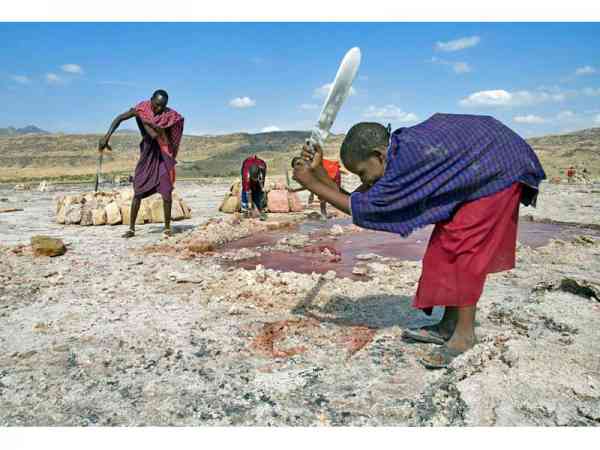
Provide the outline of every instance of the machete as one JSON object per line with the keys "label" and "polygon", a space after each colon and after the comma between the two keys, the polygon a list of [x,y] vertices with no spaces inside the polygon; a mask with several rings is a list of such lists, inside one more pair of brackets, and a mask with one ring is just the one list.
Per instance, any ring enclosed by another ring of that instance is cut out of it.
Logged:
{"label": "machete", "polygon": [[[354,47],[347,52],[341,62],[334,80],[328,95],[324,103],[317,123],[312,130],[308,143],[312,148],[316,143],[322,147],[329,134],[334,121],[342,105],[350,94],[352,85],[357,73],[361,60],[361,52],[358,47]],[[312,303],[318,294],[326,279],[321,277],[305,298],[292,309],[292,314],[298,314],[303,315],[309,312]],[[296,163],[302,157],[296,157],[292,159],[292,168]]]}
{"label": "machete", "polygon": [[[352,47],[345,55],[341,62],[334,80],[324,103],[317,123],[313,128],[308,142],[312,145],[318,144],[322,147],[330,132],[332,126],[342,105],[350,94],[352,85],[358,71],[361,60],[361,50],[357,47]],[[299,158],[297,157],[292,160],[292,168]]]}

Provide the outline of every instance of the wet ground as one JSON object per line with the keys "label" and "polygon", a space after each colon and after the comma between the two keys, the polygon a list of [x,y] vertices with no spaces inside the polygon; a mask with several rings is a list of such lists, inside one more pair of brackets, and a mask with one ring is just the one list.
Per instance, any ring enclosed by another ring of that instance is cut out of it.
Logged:
{"label": "wet ground", "polygon": [[[178,189],[193,211],[193,219],[175,224],[176,236],[163,242],[159,223],[140,226],[135,240],[119,239],[126,226],[79,227],[54,224],[53,195],[89,189],[89,186],[65,187],[47,193],[21,192],[0,188],[0,208],[24,209],[0,215],[0,426],[272,425],[276,426],[411,425],[545,425],[598,426],[600,422],[600,240],[594,237],[600,224],[600,189],[596,186],[543,186],[537,210],[522,208],[521,244],[515,270],[490,276],[478,306],[476,346],[454,361],[449,369],[430,373],[418,361],[434,347],[429,344],[409,344],[400,339],[402,330],[439,321],[441,307],[430,317],[410,307],[422,267],[418,258],[426,243],[428,229],[403,240],[381,233],[360,232],[339,221],[308,221],[297,228],[257,233],[218,250],[188,257],[176,244],[202,235],[208,218],[218,224],[223,215],[215,211],[229,185],[180,183]],[[61,237],[67,245],[67,254],[56,258],[34,257],[26,246],[34,233]],[[267,259],[251,261],[256,254],[298,258],[269,268]],[[352,266],[365,271],[356,278],[335,278]],[[164,253],[146,250],[159,244],[174,251]],[[335,273],[321,274],[330,264]],[[240,227],[229,217],[230,227]]]}
{"label": "wet ground", "polygon": [[[345,231],[342,236],[336,236],[330,231],[338,226],[348,228],[352,223],[350,218],[326,221],[310,220],[284,231],[273,231],[247,237],[227,244],[220,248],[219,252],[228,252],[245,248],[253,250],[261,254],[257,257],[245,259],[228,265],[253,270],[258,264],[269,269],[310,274],[314,272],[322,274],[332,271],[336,272],[337,277],[347,277],[358,280],[364,278],[368,274],[358,275],[353,273],[355,265],[372,253],[385,258],[412,261],[420,261],[424,255],[433,226],[418,230],[405,239],[391,233],[353,229]],[[519,223],[518,236],[519,243],[535,249],[546,245],[553,239],[568,239],[577,234],[583,234],[600,239],[600,230],[587,227],[550,223],[536,223],[523,218]],[[274,246],[291,233],[303,235],[313,244],[291,252],[278,250]]]}

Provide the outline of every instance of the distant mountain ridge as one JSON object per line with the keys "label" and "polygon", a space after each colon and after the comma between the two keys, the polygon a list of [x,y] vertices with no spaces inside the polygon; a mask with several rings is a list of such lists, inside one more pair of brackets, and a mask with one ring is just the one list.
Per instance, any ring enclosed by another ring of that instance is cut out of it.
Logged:
{"label": "distant mountain ridge", "polygon": [[[310,131],[278,131],[259,133],[236,133],[214,136],[184,135],[178,157],[178,177],[214,177],[239,176],[240,164],[248,155],[257,154],[267,162],[269,174],[283,174],[285,170],[290,171],[290,159],[299,153],[304,142],[310,135]],[[0,182],[21,180],[54,179],[91,179],[96,171],[98,156],[97,147],[101,134],[44,134],[39,133],[0,135]],[[600,180],[600,128],[593,128],[560,135],[551,135],[527,139],[539,158],[549,178],[557,176],[564,177],[567,167],[574,166],[582,171],[584,167],[592,178]],[[124,130],[111,138],[113,152],[104,156],[103,172],[124,175],[131,175],[139,156],[140,134],[134,130]],[[344,135],[331,135],[327,141],[324,150],[327,158],[339,158],[339,151]]]}
{"label": "distant mountain ridge", "polygon": [[17,128],[10,126],[6,128],[0,128],[0,136],[14,136],[32,134],[51,134],[51,133],[40,128],[34,125],[29,125],[21,128]]}

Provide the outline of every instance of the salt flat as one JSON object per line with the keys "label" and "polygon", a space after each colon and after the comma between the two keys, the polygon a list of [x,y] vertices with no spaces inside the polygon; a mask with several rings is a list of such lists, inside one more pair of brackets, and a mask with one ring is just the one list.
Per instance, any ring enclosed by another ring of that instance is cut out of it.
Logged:
{"label": "salt flat", "polygon": [[[539,220],[587,224],[589,228],[572,227],[541,247],[519,246],[516,270],[490,276],[478,312],[478,344],[444,371],[428,372],[417,361],[431,346],[401,342],[401,329],[435,321],[442,311],[429,318],[409,307],[420,272],[420,261],[372,256],[364,262],[370,276],[360,279],[261,268],[246,270],[235,264],[223,264],[222,254],[185,255],[178,250],[210,219],[224,218],[217,210],[228,183],[204,184],[181,182],[177,189],[192,208],[193,219],[175,223],[176,236],[170,241],[162,240],[160,224],[139,225],[136,239],[120,239],[127,226],[78,227],[54,224],[53,196],[90,188],[70,186],[48,192],[17,192],[7,187],[0,189],[0,207],[23,208],[22,212],[0,213],[0,425],[564,425],[596,425],[600,424],[600,303],[594,293],[600,276],[600,240],[594,233],[600,226],[600,185],[543,185],[537,210],[522,207],[521,214]],[[62,238],[68,247],[66,255],[54,258],[35,257],[24,247],[36,233]],[[294,246],[289,242],[277,244],[285,250],[302,251],[306,243]],[[345,227],[341,236],[360,237],[360,233]],[[173,247],[173,252],[152,250],[150,246]],[[228,257],[244,259],[243,248]]]}

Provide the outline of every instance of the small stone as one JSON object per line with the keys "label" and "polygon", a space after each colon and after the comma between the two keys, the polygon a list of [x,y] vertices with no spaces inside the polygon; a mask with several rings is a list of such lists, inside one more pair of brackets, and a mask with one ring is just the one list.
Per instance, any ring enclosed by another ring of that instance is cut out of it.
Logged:
{"label": "small stone", "polygon": [[63,255],[66,251],[66,248],[62,240],[57,238],[53,238],[46,236],[39,235],[31,237],[31,242],[33,253],[38,256],[49,256],[51,257]]}
{"label": "small stone", "polygon": [[335,225],[330,228],[330,234],[336,236],[338,236],[344,234],[344,230],[342,226],[338,224]]}
{"label": "small stone", "polygon": [[335,279],[337,275],[336,271],[330,270],[323,275],[323,278],[328,281],[331,281]]}
{"label": "small stone", "polygon": [[370,270],[376,273],[381,273],[386,271],[387,270],[387,266],[384,264],[376,262],[372,262],[367,265]]}
{"label": "small stone", "polygon": [[362,276],[366,276],[368,273],[368,268],[364,266],[358,266],[358,265],[353,268],[352,273],[355,275]]}
{"label": "small stone", "polygon": [[35,324],[34,323],[33,330],[35,332],[45,333],[49,331],[49,325],[43,322],[39,322]]}
{"label": "small stone", "polygon": [[373,253],[369,253],[367,254],[360,254],[356,256],[356,259],[360,261],[367,261],[379,258],[379,255]]}

